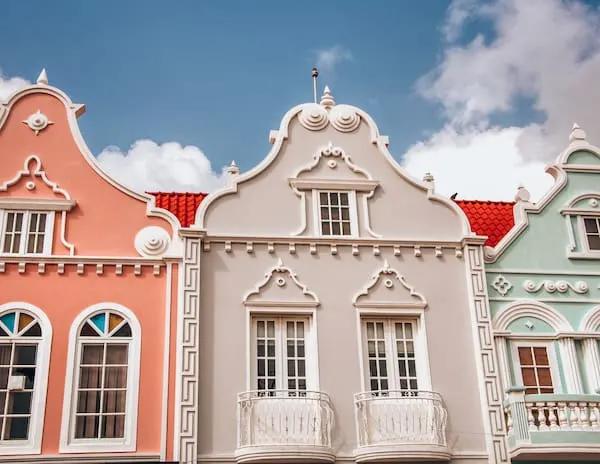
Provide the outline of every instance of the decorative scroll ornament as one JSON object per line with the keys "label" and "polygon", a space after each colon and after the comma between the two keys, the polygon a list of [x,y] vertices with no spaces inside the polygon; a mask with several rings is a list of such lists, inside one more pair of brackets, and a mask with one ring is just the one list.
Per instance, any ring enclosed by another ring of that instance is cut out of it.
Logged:
{"label": "decorative scroll ornament", "polygon": [[506,296],[513,286],[503,275],[499,275],[493,280],[492,287],[502,296]]}
{"label": "decorative scroll ornament", "polygon": [[140,230],[135,237],[135,247],[139,254],[143,256],[158,256],[163,254],[168,248],[170,244],[170,236],[163,228],[156,226],[150,226]]}
{"label": "decorative scroll ornament", "polygon": [[557,292],[562,294],[566,293],[570,290],[579,294],[584,294],[589,291],[589,287],[587,283],[583,281],[578,281],[573,284],[563,280],[552,281],[550,280],[546,280],[536,283],[532,280],[528,280],[523,283],[524,289],[529,293],[536,293],[543,288],[546,292],[551,293]]}
{"label": "decorative scroll ornament", "polygon": [[330,122],[336,130],[342,132],[354,132],[360,125],[361,117],[353,106],[347,105],[336,105],[335,100],[329,88],[326,86],[319,104],[315,103],[305,104],[298,117],[301,126],[313,131],[318,131],[324,129]]}
{"label": "decorative scroll ornament", "polygon": [[37,112],[30,115],[27,119],[22,121],[25,124],[32,130],[34,131],[36,136],[42,131],[47,128],[48,125],[54,124],[54,122],[50,121],[46,115],[42,113],[39,109]]}

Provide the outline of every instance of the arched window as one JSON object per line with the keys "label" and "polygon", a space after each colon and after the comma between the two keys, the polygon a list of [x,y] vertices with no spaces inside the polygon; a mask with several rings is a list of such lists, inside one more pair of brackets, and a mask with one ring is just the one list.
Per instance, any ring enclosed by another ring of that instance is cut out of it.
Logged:
{"label": "arched window", "polygon": [[15,304],[0,305],[0,453],[39,453],[40,449],[44,415],[51,331],[48,321],[41,311],[30,305],[21,303]]}
{"label": "arched window", "polygon": [[70,395],[71,405],[69,437],[65,447],[93,448],[99,446],[115,450],[135,449],[135,425],[137,421],[137,402],[139,375],[139,326],[132,314],[126,315],[123,311],[105,307],[101,310],[93,310],[74,324],[76,328],[76,339],[75,346],[71,348],[72,382],[67,382],[66,389],[73,389]]}

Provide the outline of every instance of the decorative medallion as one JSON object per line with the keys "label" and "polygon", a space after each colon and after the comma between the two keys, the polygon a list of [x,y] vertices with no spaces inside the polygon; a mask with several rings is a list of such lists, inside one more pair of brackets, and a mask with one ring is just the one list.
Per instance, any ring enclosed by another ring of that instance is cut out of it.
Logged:
{"label": "decorative medallion", "polygon": [[36,136],[42,131],[47,128],[47,126],[54,124],[54,122],[50,121],[46,115],[42,113],[39,109],[37,112],[30,115],[27,119],[22,121],[25,124],[32,130],[33,130]]}
{"label": "decorative medallion", "polygon": [[170,244],[170,237],[166,230],[157,226],[150,226],[140,230],[136,236],[134,242],[136,250],[143,256],[158,256],[163,254],[168,248]]}
{"label": "decorative medallion", "polygon": [[492,287],[502,296],[506,296],[513,286],[503,275],[499,275],[493,280]]}

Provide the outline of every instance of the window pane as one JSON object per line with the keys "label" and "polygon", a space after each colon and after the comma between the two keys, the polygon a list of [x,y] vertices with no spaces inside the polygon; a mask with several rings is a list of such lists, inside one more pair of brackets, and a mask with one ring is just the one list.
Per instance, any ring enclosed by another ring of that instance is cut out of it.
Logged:
{"label": "window pane", "polygon": [[127,384],[127,367],[106,367],[105,369],[104,388],[126,388]]}
{"label": "window pane", "polygon": [[103,420],[101,438],[122,438],[124,435],[124,429],[125,415],[106,415],[108,416],[103,416]]}
{"label": "window pane", "polygon": [[11,391],[9,394],[9,399],[8,403],[7,414],[29,414],[31,410],[32,392],[28,392]]}
{"label": "window pane", "polygon": [[106,364],[127,364],[128,345],[124,344],[108,344],[106,348]]}
{"label": "window pane", "polygon": [[85,365],[86,364],[90,364],[94,365],[103,364],[104,354],[104,345],[98,344],[84,344],[82,347],[82,357],[81,363]]}
{"label": "window pane", "polygon": [[35,365],[36,361],[37,345],[15,345],[15,356],[14,365]]}
{"label": "window pane", "polygon": [[586,233],[588,233],[595,234],[599,232],[597,222],[595,218],[584,218],[584,222]]}
{"label": "window pane", "polygon": [[6,417],[5,420],[5,427],[3,439],[6,440],[26,440],[28,437],[29,421],[29,417]]}
{"label": "window pane", "polygon": [[588,245],[590,249],[591,250],[600,250],[600,236],[596,235],[587,235]]}
{"label": "window pane", "polygon": [[519,358],[521,365],[532,365],[533,363],[533,358],[532,351],[530,347],[520,347],[518,348]]}
{"label": "window pane", "polygon": [[80,372],[79,387],[88,389],[89,388],[102,388],[102,367],[81,367]]}
{"label": "window pane", "polygon": [[339,194],[340,200],[340,204],[346,206],[349,204],[348,201],[348,193],[341,193]]}
{"label": "window pane", "polygon": [[126,392],[123,390],[109,390],[104,393],[103,404],[103,409],[102,407],[104,413],[125,413],[125,408]]}
{"label": "window pane", "polygon": [[78,416],[76,419],[76,425],[75,438],[98,438],[99,434],[99,422],[100,416],[96,415],[90,416]]}

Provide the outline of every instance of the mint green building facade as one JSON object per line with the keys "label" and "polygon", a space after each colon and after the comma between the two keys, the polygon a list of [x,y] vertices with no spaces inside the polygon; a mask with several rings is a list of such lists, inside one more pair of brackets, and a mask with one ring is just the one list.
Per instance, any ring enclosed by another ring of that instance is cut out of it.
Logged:
{"label": "mint green building facade", "polygon": [[600,149],[589,144],[582,129],[575,125],[567,148],[547,170],[555,179],[555,184],[537,204],[531,204],[526,189],[519,189],[514,210],[516,226],[493,248],[486,247],[486,266],[487,288],[493,320],[494,336],[502,385],[505,392],[505,408],[510,456],[513,461],[532,460],[543,462],[550,460],[600,460],[600,199]]}

